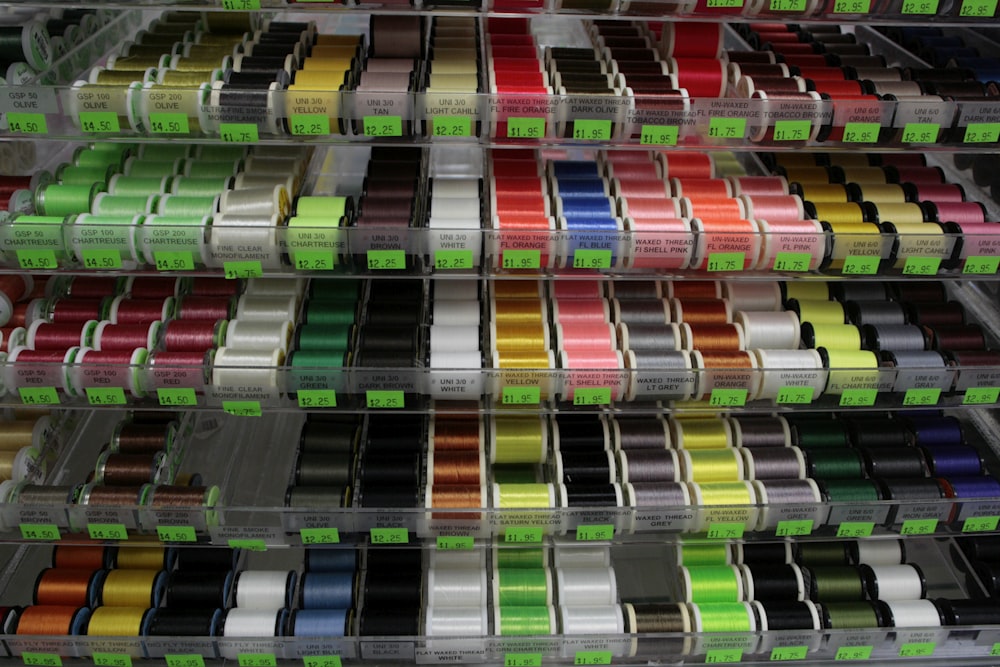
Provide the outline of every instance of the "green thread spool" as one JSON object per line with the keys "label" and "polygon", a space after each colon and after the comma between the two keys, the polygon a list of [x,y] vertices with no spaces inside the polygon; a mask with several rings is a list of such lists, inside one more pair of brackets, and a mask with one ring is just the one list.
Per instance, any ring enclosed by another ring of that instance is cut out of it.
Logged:
{"label": "green thread spool", "polygon": [[206,216],[178,216],[155,215],[146,217],[143,225],[138,228],[136,239],[137,249],[144,255],[146,263],[155,264],[155,252],[190,252],[195,265],[203,264],[202,255],[205,233],[212,219]]}
{"label": "green thread spool", "polygon": [[536,416],[495,416],[490,423],[493,446],[491,450],[491,462],[499,464],[512,463],[542,463],[546,460],[547,440],[544,421]]}
{"label": "green thread spool", "polygon": [[752,611],[746,603],[736,602],[734,603],[692,603],[691,608],[694,621],[694,631],[707,633],[726,632],[751,632],[757,627],[752,615]]}
{"label": "green thread spool", "polygon": [[725,602],[743,602],[743,581],[736,567],[731,565],[719,566],[697,566],[681,568],[681,579],[683,583],[686,602],[710,603]]}
{"label": "green thread spool", "polygon": [[44,216],[67,216],[82,213],[90,212],[95,199],[104,189],[104,183],[93,182],[85,185],[48,184],[36,190],[35,199],[35,211]]}
{"label": "green thread spool", "polygon": [[314,279],[310,282],[309,291],[310,301],[336,301],[349,300],[355,302],[360,299],[362,283],[358,281],[349,279],[339,280],[330,280]]}
{"label": "green thread spool", "polygon": [[865,589],[860,570],[856,567],[846,566],[820,566],[810,567],[811,581],[810,597],[813,601],[822,602],[842,602],[861,601],[865,599]]}
{"label": "green thread spool", "polygon": [[346,349],[337,349],[332,348],[323,350],[298,350],[293,353],[293,357],[290,364],[293,369],[339,369],[344,367],[345,363],[345,359]]}
{"label": "green thread spool", "polygon": [[845,325],[846,319],[843,305],[836,301],[827,300],[797,299],[795,303],[790,305],[792,310],[797,311],[801,323],[809,323],[815,326],[836,325]]}
{"label": "green thread spool", "polygon": [[90,151],[112,155],[126,156],[135,152],[138,148],[138,144],[131,143],[102,142],[93,142],[89,147]]}
{"label": "green thread spool", "polygon": [[552,579],[550,571],[546,568],[513,568],[497,570],[495,598],[499,603],[501,608],[509,606],[541,606],[550,604],[552,600]]}
{"label": "green thread spool", "polygon": [[93,149],[89,150],[85,149],[81,149],[73,156],[73,165],[81,167],[106,167],[110,166],[116,172],[120,172],[124,167],[128,154],[127,150],[115,151]]}
{"label": "green thread spool", "polygon": [[881,627],[880,618],[873,604],[869,602],[835,602],[822,605],[824,620],[824,626],[828,629],[860,629]]}
{"label": "green thread spool", "polygon": [[808,463],[809,476],[818,479],[860,479],[864,478],[862,458],[858,451],[850,449],[840,450],[815,450],[806,452]]}
{"label": "green thread spool", "polygon": [[148,196],[154,193],[163,194],[170,190],[171,177],[142,177],[115,175],[108,181],[108,192],[115,196]]}
{"label": "green thread spool", "polygon": [[798,544],[796,562],[801,565],[810,567],[817,566],[843,566],[851,563],[846,542],[840,541],[832,542],[803,542]]}
{"label": "green thread spool", "polygon": [[187,217],[198,216],[213,216],[217,209],[218,197],[207,196],[199,197],[184,197],[176,195],[165,195],[160,198],[157,210],[158,214],[163,215]]}
{"label": "green thread spool", "polygon": [[880,500],[881,498],[876,484],[870,480],[830,480],[821,482],[820,486],[827,502],[870,502]]}
{"label": "green thread spool", "polygon": [[166,176],[173,176],[182,173],[183,168],[186,161],[181,159],[167,160],[157,160],[132,158],[127,161],[123,173],[128,176],[160,178]]}
{"label": "green thread spool", "polygon": [[838,448],[848,448],[848,434],[846,426],[838,420],[826,419],[792,419],[793,444],[804,450]]}
{"label": "green thread spool", "polygon": [[10,251],[12,257],[17,250],[52,250],[57,260],[69,259],[65,247],[64,228],[67,218],[59,216],[45,216],[17,214],[8,220],[6,224],[0,226],[0,240],[2,240],[2,247]]}
{"label": "green thread spool", "polygon": [[724,482],[734,482],[742,480],[744,476],[743,458],[735,447],[726,449],[712,449],[689,451],[685,450],[680,452],[685,481],[691,481],[701,483]]}
{"label": "green thread spool", "polygon": [[498,570],[532,568],[538,569],[547,567],[547,554],[545,550],[541,548],[498,548],[496,550],[496,565]]}
{"label": "green thread spool", "polygon": [[206,161],[203,157],[201,161],[190,160],[186,162],[186,168],[183,175],[193,178],[215,179],[232,177],[239,172],[242,166],[242,161],[238,160],[228,161]]}
{"label": "green thread spool", "polygon": [[686,543],[679,546],[678,550],[679,564],[689,566],[726,565],[730,564],[732,555],[728,544],[717,544],[713,543],[697,544]]}
{"label": "green thread spool", "polygon": [[95,197],[91,210],[92,214],[106,216],[120,216],[149,215],[156,211],[159,199],[158,195],[134,196],[116,196],[102,193]]}
{"label": "green thread spool", "polygon": [[347,213],[347,197],[302,196],[297,199],[295,213],[299,217],[320,217],[332,220],[342,218]]}
{"label": "green thread spool", "polygon": [[351,301],[315,301],[311,299],[306,306],[305,323],[311,325],[344,327],[352,325],[356,318],[356,304]]}
{"label": "green thread spool", "polygon": [[553,506],[553,490],[551,485],[546,483],[528,483],[526,484],[495,484],[498,498],[496,506],[503,509],[547,509]]}
{"label": "green thread spool", "polygon": [[676,447],[691,450],[716,449],[732,447],[732,433],[728,420],[716,418],[695,418],[693,419],[676,419],[671,422]]}
{"label": "green thread spool", "polygon": [[231,178],[194,178],[186,176],[180,176],[173,179],[170,192],[176,195],[201,197],[218,195],[223,191],[230,188],[231,184]]}
{"label": "green thread spool", "polygon": [[114,168],[110,165],[78,166],[66,163],[57,168],[56,177],[59,182],[64,185],[72,185],[89,186],[96,183],[101,184],[108,183],[115,173]]}
{"label": "green thread spool", "polygon": [[[66,231],[67,241],[75,254],[76,260],[86,265],[87,258],[84,253],[89,250],[117,251],[121,261],[134,263],[137,259],[133,254],[137,229],[143,222],[143,216],[112,216],[81,214],[75,218],[74,222]],[[97,269],[109,269],[118,267],[98,265],[86,267]],[[94,235],[95,230],[100,233]]]}
{"label": "green thread spool", "polygon": [[351,326],[342,326],[342,327],[322,325],[301,325],[296,332],[296,341],[299,351],[312,350],[337,350],[346,351],[350,345]]}
{"label": "green thread spool", "polygon": [[501,636],[518,636],[547,635],[552,633],[554,625],[554,612],[551,606],[522,606],[518,607],[511,606],[507,607],[500,607],[496,611]]}

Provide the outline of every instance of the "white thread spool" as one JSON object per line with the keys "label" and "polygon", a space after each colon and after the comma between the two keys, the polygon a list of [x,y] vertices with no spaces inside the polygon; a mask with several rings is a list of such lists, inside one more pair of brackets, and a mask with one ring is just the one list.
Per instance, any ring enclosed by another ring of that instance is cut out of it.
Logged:
{"label": "white thread spool", "polygon": [[[600,637],[616,638],[624,632],[624,619],[621,606],[616,604],[608,605],[560,605],[559,613],[562,635],[577,635],[595,638]],[[564,652],[569,651],[566,657],[574,652],[576,647],[570,645],[564,647]],[[612,655],[622,655],[625,651],[619,650],[613,650]],[[612,647],[619,646],[618,642],[608,642]]]}
{"label": "white thread spool", "polygon": [[291,207],[291,202],[287,189],[282,185],[277,185],[272,188],[256,188],[240,190],[227,190],[221,193],[219,207],[221,213],[240,217],[247,216],[277,216],[284,219],[289,214]]}
{"label": "white thread spool", "polygon": [[254,296],[278,296],[295,297],[300,300],[305,292],[308,282],[307,278],[275,278],[259,277],[249,279],[246,284],[245,293]]}
{"label": "white thread spool", "polygon": [[284,355],[280,349],[268,350],[237,350],[223,346],[216,351],[211,377],[214,393],[223,400],[252,400],[272,398],[278,396],[278,369],[283,363]]}
{"label": "white thread spool", "polygon": [[772,312],[745,312],[741,311],[736,313],[735,322],[741,325],[744,332],[746,348],[750,350],[759,349],[798,350],[800,341],[800,331],[799,320],[795,313],[790,311]]}
{"label": "white thread spool", "polygon": [[882,600],[891,614],[891,625],[897,628],[930,627],[940,627],[942,623],[939,610],[931,600],[916,599],[918,600]]}
{"label": "white thread spool", "polygon": [[485,570],[465,569],[448,570],[442,569],[429,569],[427,575],[427,606],[441,608],[484,607],[487,603],[487,579]]}
{"label": "white thread spool", "polygon": [[439,300],[435,295],[432,312],[432,324],[437,325],[462,326],[473,326],[478,327],[482,318],[479,300],[451,299]]}
{"label": "white thread spool", "polygon": [[731,304],[733,311],[779,311],[782,307],[781,291],[778,281],[770,282],[726,282],[723,287],[725,297]]}
{"label": "white thread spool", "polygon": [[[425,632],[428,637],[435,637],[466,636],[480,638],[488,633],[488,615],[486,606],[476,607],[444,607],[428,606],[425,613]],[[476,643],[458,642],[435,640],[427,643],[430,650],[450,651],[476,649]]]}
{"label": "white thread spool", "polygon": [[556,569],[557,587],[560,603],[564,605],[607,605],[614,604],[617,600],[617,583],[614,569],[610,567],[572,567]]}
{"label": "white thread spool", "polygon": [[440,301],[462,300],[479,301],[480,290],[478,281],[456,279],[458,280],[435,280],[433,283],[433,295],[435,304]]}
{"label": "white thread spool", "polygon": [[606,546],[582,547],[556,547],[553,551],[553,559],[554,565],[557,569],[568,568],[608,568],[611,564],[610,551]]}
{"label": "white thread spool", "polygon": [[296,296],[260,296],[253,294],[245,293],[239,299],[236,312],[236,319],[241,320],[261,322],[269,322],[289,320],[294,322],[297,318],[298,305]]}
{"label": "white thread spool", "polygon": [[[272,609],[250,609],[232,608],[226,612],[222,633],[223,637],[246,637],[250,638],[277,637],[283,635],[288,614],[288,610],[284,608]],[[219,649],[222,656],[231,660],[237,660],[240,653],[244,653],[247,649],[246,644],[241,642],[233,643],[222,642]],[[251,650],[261,650],[260,643],[253,643]]]}
{"label": "white thread spool", "polygon": [[897,565],[867,565],[863,567],[869,574],[869,594],[872,599],[887,601],[916,600],[924,598],[926,594],[926,583],[922,572],[917,566],[910,564],[901,564]]}
{"label": "white thread spool", "polygon": [[828,378],[828,371],[824,368],[821,357],[816,350],[758,350],[753,351],[762,370],[762,378],[758,398],[766,400],[777,399],[779,392],[785,388],[811,388],[813,401],[823,394]]}
{"label": "white thread spool", "polygon": [[478,350],[446,352],[432,350],[430,354],[429,393],[433,398],[452,398],[456,396],[473,397],[481,396],[484,392],[482,372],[483,365],[482,355]]}
{"label": "white thread spool", "polygon": [[281,269],[281,254],[277,241],[277,229],[279,222],[278,216],[239,216],[222,214],[215,217],[212,225],[209,229],[208,254],[209,265],[220,268],[228,261],[259,261],[263,269]]}
{"label": "white thread spool", "polygon": [[235,319],[229,323],[224,344],[228,347],[241,350],[273,350],[277,348],[286,354],[293,327],[293,322],[289,320],[281,321],[260,321]]}
{"label": "white thread spool", "polygon": [[478,352],[480,348],[480,330],[478,326],[467,326],[432,325],[429,329],[430,347],[431,353],[437,352],[441,353],[456,352]]}
{"label": "white thread spool", "polygon": [[856,553],[856,560],[857,564],[878,565],[898,565],[903,563],[905,559],[904,546],[902,540],[880,540],[876,541],[864,540],[858,540],[855,545]]}
{"label": "white thread spool", "polygon": [[481,190],[480,183],[480,179],[470,178],[447,178],[436,176],[431,180],[430,188],[431,196],[435,198],[447,199],[460,198],[479,198]]}
{"label": "white thread spool", "polygon": [[237,575],[234,586],[235,590],[236,607],[244,609],[266,610],[291,606],[296,578],[295,571],[277,570],[246,570]]}
{"label": "white thread spool", "polygon": [[453,570],[466,569],[485,570],[486,564],[486,550],[478,549],[471,551],[442,551],[435,548],[430,550],[428,564],[429,569]]}

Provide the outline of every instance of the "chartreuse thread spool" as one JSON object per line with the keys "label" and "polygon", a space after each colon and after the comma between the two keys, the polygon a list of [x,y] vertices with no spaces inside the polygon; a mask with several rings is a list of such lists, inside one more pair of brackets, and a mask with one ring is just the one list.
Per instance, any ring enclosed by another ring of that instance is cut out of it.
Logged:
{"label": "chartreuse thread spool", "polygon": [[103,183],[92,182],[87,184],[75,185],[51,183],[38,189],[35,194],[35,210],[42,215],[49,216],[66,216],[81,213],[89,212],[96,197],[105,187]]}
{"label": "chartreuse thread spool", "polygon": [[495,561],[497,568],[501,570],[511,568],[542,568],[546,566],[547,562],[547,554],[545,550],[540,548],[497,548]]}
{"label": "chartreuse thread spool", "polygon": [[874,353],[866,350],[848,350],[819,348],[819,352],[829,372],[826,394],[842,394],[845,390],[854,389],[876,389],[879,381],[878,359]]}
{"label": "chartreuse thread spool", "polygon": [[808,347],[813,348],[823,347],[829,350],[852,350],[856,351],[861,349],[861,335],[858,327],[850,324],[825,324],[819,325],[807,323],[802,326],[803,337]]}
{"label": "chartreuse thread spool", "polygon": [[548,508],[553,506],[553,489],[550,484],[540,483],[506,483],[504,484],[495,484],[497,500],[497,506],[501,508],[515,509]]}
{"label": "chartreuse thread spool", "polygon": [[498,621],[500,636],[518,636],[547,635],[552,633],[555,627],[554,610],[549,604],[545,606],[516,606],[498,607],[495,614]]}
{"label": "chartreuse thread spool", "polygon": [[687,450],[701,450],[726,448],[732,446],[732,435],[728,421],[724,419],[710,418],[692,418],[690,419],[677,419],[672,422],[674,441],[677,447]]}
{"label": "chartreuse thread spool", "polygon": [[219,196],[192,196],[166,195],[160,198],[156,211],[160,215],[191,217],[211,216],[216,214]]}
{"label": "chartreuse thread spool", "polygon": [[[76,217],[73,224],[66,230],[67,239],[78,261],[86,262],[87,258],[85,254],[88,250],[117,251],[120,262],[134,262],[135,237],[137,230],[144,220],[141,216],[116,216],[81,214]],[[114,266],[97,266],[87,268],[119,268]]]}
{"label": "chartreuse thread spool", "polygon": [[789,304],[791,309],[798,313],[800,322],[805,323],[810,323],[814,326],[827,325],[843,325],[845,321],[845,314],[843,305],[837,301],[805,299],[798,299],[793,303]]}
{"label": "chartreuse thread spool", "polygon": [[756,624],[752,610],[746,602],[724,602],[710,603],[692,603],[691,608],[693,619],[693,631],[698,632],[714,633],[721,632],[750,632],[756,629]]}
{"label": "chartreuse thread spool", "polygon": [[78,166],[66,163],[55,172],[60,183],[64,185],[91,186],[96,183],[106,183],[112,178],[115,173],[114,168],[109,165],[94,165]]}
{"label": "chartreuse thread spool", "polygon": [[497,599],[501,607],[512,606],[537,606],[550,604],[552,599],[550,570],[543,568],[504,568],[497,571]]}
{"label": "chartreuse thread spool", "polygon": [[94,214],[113,216],[142,215],[152,214],[156,211],[159,200],[159,195],[141,196],[115,196],[102,193],[95,197],[91,210]]}
{"label": "chartreuse thread spool", "polygon": [[534,416],[495,416],[491,424],[493,447],[491,451],[491,462],[500,464],[513,463],[543,463],[546,457],[547,441],[542,418]]}
{"label": "chartreuse thread spool", "polygon": [[734,482],[742,480],[744,476],[743,458],[735,448],[724,449],[684,450],[680,452],[685,481],[704,483],[709,482]]}
{"label": "chartreuse thread spool", "polygon": [[202,253],[205,243],[205,233],[212,219],[206,216],[188,216],[152,215],[144,218],[144,222],[136,231],[136,241],[137,249],[148,264],[156,264],[155,254],[159,252],[188,252],[192,254],[192,261],[196,264],[203,264]]}
{"label": "chartreuse thread spool", "polygon": [[679,564],[687,566],[726,565],[730,564],[732,557],[730,546],[724,543],[708,542],[710,543],[684,543],[678,547]]}
{"label": "chartreuse thread spool", "polygon": [[115,175],[108,182],[108,193],[117,196],[147,196],[151,193],[166,193],[172,180],[168,177],[130,177]]}
{"label": "chartreuse thread spool", "polygon": [[222,191],[231,188],[231,178],[209,178],[175,177],[171,182],[170,193],[181,196],[198,196],[203,197],[219,195]]}
{"label": "chartreuse thread spool", "polygon": [[720,566],[703,566],[681,567],[681,574],[686,601],[699,603],[712,602],[742,602],[744,595],[744,588],[742,579],[737,568],[732,565],[722,565]]}

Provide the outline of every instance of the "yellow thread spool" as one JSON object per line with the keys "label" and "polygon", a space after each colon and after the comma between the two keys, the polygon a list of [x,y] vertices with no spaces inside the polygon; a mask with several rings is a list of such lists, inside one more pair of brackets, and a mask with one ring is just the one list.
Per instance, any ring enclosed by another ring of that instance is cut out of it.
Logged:
{"label": "yellow thread spool", "polygon": [[796,169],[816,166],[816,159],[813,153],[776,153],[774,155],[775,163],[783,167]]}
{"label": "yellow thread spool", "polygon": [[552,355],[547,350],[504,350],[502,353],[498,351],[496,360],[497,368],[508,370],[526,369],[539,370],[552,369]]}
{"label": "yellow thread spool", "polygon": [[843,306],[840,302],[805,299],[798,301],[799,319],[802,324],[808,322],[814,325],[824,325],[829,324],[838,325],[846,323],[846,318]]}
{"label": "yellow thread spool", "polygon": [[744,476],[743,458],[735,448],[713,449],[697,451],[680,451],[681,463],[685,481],[702,483],[723,482],[734,482],[741,481]]}
{"label": "yellow thread spool", "polygon": [[848,324],[827,324],[817,325],[813,322],[813,340],[808,343],[809,347],[815,349],[822,347],[839,350],[861,350],[860,332],[857,326]]}
{"label": "yellow thread spool", "polygon": [[297,115],[321,115],[327,117],[331,134],[341,134],[341,114],[342,96],[340,90],[345,77],[344,69],[303,72],[296,76],[296,83],[288,87],[285,99],[285,114],[291,119]]}
{"label": "yellow thread spool", "polygon": [[823,203],[846,203],[848,200],[846,190],[842,184],[830,184],[810,183],[801,185],[802,199],[816,204]]}
{"label": "yellow thread spool", "polygon": [[541,463],[546,460],[547,446],[547,434],[544,421],[540,416],[495,416],[490,425],[492,445],[490,454],[492,463]]}
{"label": "yellow thread spool", "polygon": [[914,203],[901,202],[903,203],[881,203],[877,205],[879,220],[883,222],[891,222],[897,224],[915,224],[925,222],[924,213],[920,206]]}
{"label": "yellow thread spool", "polygon": [[147,611],[147,607],[118,607],[102,606],[95,609],[91,614],[87,630],[87,636],[106,636],[113,637],[136,636],[140,634],[143,619]]}
{"label": "yellow thread spool", "polygon": [[182,72],[173,70],[161,70],[157,78],[159,85],[167,87],[174,87],[185,88],[196,87],[203,83],[210,82],[216,79],[218,70],[213,70],[199,70]]}
{"label": "yellow thread spool", "polygon": [[505,352],[517,350],[543,350],[548,348],[548,342],[545,325],[540,322],[520,324],[498,323],[495,328],[495,344],[497,349]]}
{"label": "yellow thread spool", "polygon": [[887,244],[891,242],[888,237],[883,237],[878,226],[873,223],[829,223],[834,236],[831,256],[830,269],[843,269],[844,260],[851,256],[874,257],[884,257],[888,249]]}
{"label": "yellow thread spool", "polygon": [[713,523],[738,523],[747,526],[756,526],[758,511],[755,506],[756,496],[749,481],[728,482],[690,483],[693,504],[698,508],[697,513],[700,530],[708,529]]}
{"label": "yellow thread spool", "polygon": [[162,547],[136,547],[138,548],[119,549],[116,560],[116,567],[119,569],[134,569],[157,570],[165,568],[166,550]]}
{"label": "yellow thread spool", "polygon": [[554,490],[552,484],[537,483],[535,484],[495,484],[495,496],[497,507],[509,509],[546,509],[554,506]]}
{"label": "yellow thread spool", "polygon": [[93,82],[99,85],[118,86],[125,86],[137,81],[143,81],[143,72],[132,70],[109,70],[105,69],[96,72],[93,76]]}
{"label": "yellow thread spool", "polygon": [[863,166],[840,166],[845,176],[845,182],[850,183],[857,183],[863,186],[870,184],[882,184],[886,183],[886,176],[884,171],[881,167]]}
{"label": "yellow thread spool", "polygon": [[830,183],[830,176],[828,168],[812,165],[810,166],[797,166],[791,169],[790,168],[789,179],[802,185],[812,184],[823,185]]}
{"label": "yellow thread spool", "polygon": [[[304,85],[317,86],[317,90],[335,91],[346,82],[347,74],[353,68],[354,60],[350,58],[334,58],[309,58],[304,61],[303,66],[295,75],[294,85]],[[318,88],[318,86],[325,86],[325,88]]]}
{"label": "yellow thread spool", "polygon": [[493,295],[496,300],[523,299],[539,299],[541,295],[541,290],[540,283],[536,281],[511,281],[495,281],[492,283]]}
{"label": "yellow thread spool", "polygon": [[23,447],[33,445],[34,431],[37,422],[34,420],[12,420],[10,421],[3,421],[0,430],[0,451],[15,451],[19,450]]}
{"label": "yellow thread spool", "polygon": [[120,57],[115,60],[113,71],[118,72],[128,71],[135,72],[144,72],[149,69],[159,67],[162,56],[129,56],[127,57]]}
{"label": "yellow thread spool", "polygon": [[544,322],[544,313],[542,301],[536,299],[511,299],[496,299],[495,304],[495,320],[497,324],[534,323]]}
{"label": "yellow thread spool", "polygon": [[945,234],[943,229],[938,223],[893,223],[897,235],[895,247],[895,260],[893,266],[897,268],[904,268],[909,257],[925,258],[939,258],[943,260],[952,257],[956,240],[954,236]]}
{"label": "yellow thread spool", "polygon": [[817,219],[834,224],[850,223],[851,224],[860,224],[865,222],[861,207],[856,202],[839,203],[813,202],[816,212]]}
{"label": "yellow thread spool", "polygon": [[161,574],[161,570],[131,570],[118,569],[109,571],[102,587],[101,596],[103,605],[109,607],[144,607],[157,606],[157,597],[155,587]]}
{"label": "yellow thread spool", "polygon": [[862,191],[863,200],[876,203],[881,214],[883,204],[900,204],[906,202],[906,197],[901,186],[897,184],[863,184]]}
{"label": "yellow thread spool", "polygon": [[856,389],[877,389],[880,375],[878,368],[878,359],[873,352],[864,350],[852,350],[820,349],[820,353],[823,357],[829,372],[827,386],[825,392],[829,394],[842,394],[845,390]]}
{"label": "yellow thread spool", "polygon": [[690,450],[698,450],[727,448],[732,446],[732,432],[728,418],[696,418],[672,419],[670,424],[675,447]]}
{"label": "yellow thread spool", "polygon": [[794,281],[782,283],[784,290],[784,297],[786,301],[791,299],[824,301],[830,299],[828,282],[814,282]]}

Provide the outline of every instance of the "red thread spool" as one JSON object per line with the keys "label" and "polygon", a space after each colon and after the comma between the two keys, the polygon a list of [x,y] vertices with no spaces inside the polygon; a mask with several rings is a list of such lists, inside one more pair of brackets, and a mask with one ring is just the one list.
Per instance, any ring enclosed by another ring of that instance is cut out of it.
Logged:
{"label": "red thread spool", "polygon": [[120,279],[107,277],[93,276],[76,276],[72,280],[65,295],[75,298],[102,298],[110,296],[115,296],[119,293]]}
{"label": "red thread spool", "polygon": [[106,567],[105,548],[98,546],[57,545],[53,552],[52,563],[55,568],[98,570]]}
{"label": "red thread spool", "polygon": [[103,299],[89,299],[57,299],[52,305],[50,320],[55,323],[84,323],[90,320],[101,320],[104,303]]}
{"label": "red thread spool", "polygon": [[719,179],[671,178],[670,180],[673,196],[678,197],[731,198],[733,195],[730,184],[726,179]]}
{"label": "red thread spool", "polygon": [[543,181],[537,177],[518,177],[500,176],[495,174],[493,183],[494,187],[494,191],[498,198],[502,196],[524,196],[522,197],[534,196],[541,197],[545,195],[545,189],[543,186]]}
{"label": "red thread spool", "polygon": [[724,223],[745,218],[746,214],[742,202],[734,198],[719,198],[688,197],[683,199],[685,217],[698,218],[704,221]]}
{"label": "red thread spool", "polygon": [[[814,89],[818,92],[826,94],[836,99],[842,99],[846,96],[858,96],[863,94],[860,82],[849,80],[822,80],[818,81],[813,81]],[[848,99],[858,99],[855,97],[851,97]],[[878,98],[871,98],[876,100]]]}
{"label": "red thread spool", "polygon": [[179,279],[175,278],[156,277],[146,276],[136,276],[130,284],[128,291],[132,298],[139,299],[163,299],[174,296],[178,293],[177,286]]}
{"label": "red thread spool", "polygon": [[712,159],[708,154],[702,153],[674,152],[670,153],[660,153],[659,157],[663,166],[663,177],[668,178],[712,178],[714,174],[714,164]]}
{"label": "red thread spool", "polygon": [[29,279],[24,276],[18,275],[6,275],[0,277],[0,293],[4,294],[12,303],[20,300],[25,297],[31,288]]}
{"label": "red thread spool", "polygon": [[85,332],[92,326],[92,322],[59,324],[46,322],[40,322],[33,326],[33,334],[30,338],[31,347],[35,350],[41,350],[58,351],[64,354],[70,347],[86,345]]}
{"label": "red thread spool", "polygon": [[496,214],[501,217],[508,216],[548,216],[549,210],[546,199],[537,194],[516,195],[512,194],[498,194],[496,198]]}
{"label": "red thread spool", "polygon": [[690,58],[675,58],[671,70],[676,73],[678,88],[686,89],[692,98],[701,97],[720,97],[724,94],[726,82],[725,64],[717,60]]}
{"label": "red thread spool", "polygon": [[152,348],[155,344],[155,334],[159,327],[159,321],[155,321],[148,324],[118,324],[104,323],[104,326],[99,328],[95,335],[94,348],[103,351],[131,351],[137,348]]}
{"label": "red thread spool", "polygon": [[210,366],[209,357],[205,352],[175,352],[159,351],[150,355],[147,364],[147,372],[145,376],[145,386],[152,391],[158,389],[187,388],[193,389],[197,392],[203,391],[206,383],[206,368]]}
{"label": "red thread spool", "polygon": [[847,76],[843,69],[844,68],[825,66],[827,67],[799,67],[799,76],[805,79],[813,81],[814,83],[846,80]]}
{"label": "red thread spool", "polygon": [[116,303],[112,313],[112,321],[116,324],[122,325],[131,324],[143,324],[148,325],[155,321],[160,321],[168,319],[171,313],[170,303],[164,299],[128,299],[122,298]]}
{"label": "red thread spool", "polygon": [[530,32],[530,23],[528,18],[524,17],[504,17],[490,16],[487,20],[487,27],[491,40],[502,35],[513,34],[526,34]]}
{"label": "red thread spool", "polygon": [[[723,41],[722,23],[694,22],[681,24],[669,23],[664,26],[664,33],[662,39],[665,57],[707,58],[715,59],[721,56]],[[721,13],[716,10],[708,10],[712,13]]]}
{"label": "red thread spool", "polygon": [[721,287],[719,282],[715,281],[703,281],[671,281],[669,284],[671,298],[686,299],[713,299],[721,297]]}
{"label": "red thread spool", "polygon": [[760,238],[756,223],[750,220],[730,218],[726,219],[712,218],[692,222],[692,228],[696,235],[700,260],[694,268],[707,268],[713,254],[718,253],[729,254],[742,253],[744,266],[729,270],[747,270],[752,268],[759,254]]}
{"label": "red thread spool", "polygon": [[195,296],[213,296],[218,297],[235,296],[239,294],[241,287],[240,281],[229,280],[225,279],[206,277],[196,277],[191,280],[188,293]]}
{"label": "red thread spool", "polygon": [[217,342],[216,335],[219,325],[219,321],[197,320],[171,320],[166,323],[163,336],[164,344],[164,349],[170,352],[203,352],[216,346]]}
{"label": "red thread spool", "polygon": [[232,315],[233,300],[229,298],[223,297],[204,297],[188,295],[181,298],[179,304],[176,309],[177,319],[186,320],[206,320],[214,322],[220,319],[230,319]]}

